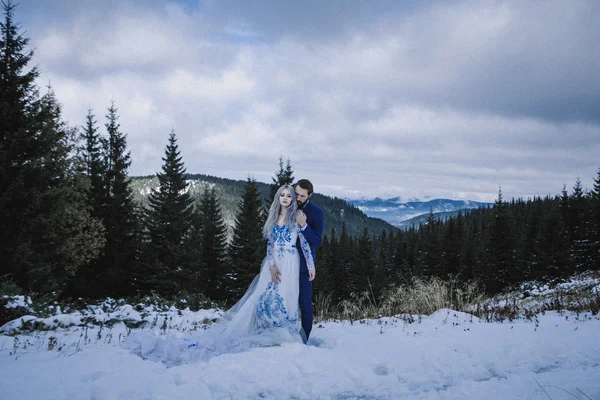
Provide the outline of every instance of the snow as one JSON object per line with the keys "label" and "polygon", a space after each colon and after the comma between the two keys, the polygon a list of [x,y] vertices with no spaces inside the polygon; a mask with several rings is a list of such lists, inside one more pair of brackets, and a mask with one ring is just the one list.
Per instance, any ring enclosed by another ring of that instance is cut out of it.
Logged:
{"label": "snow", "polygon": [[3,299],[7,299],[7,304],[3,307],[8,308],[15,308],[20,307],[25,308],[32,304],[31,298],[28,296],[7,296],[6,295],[2,296]]}
{"label": "snow", "polygon": [[[93,310],[98,320],[109,321],[118,316],[127,321],[149,321],[144,328],[131,328],[123,322],[83,327],[67,324],[92,316],[91,312],[75,312],[49,317],[47,322],[55,329],[0,337],[0,399],[32,399],[277,399],[548,399],[569,399],[600,398],[600,317],[585,313],[547,312],[529,320],[487,323],[469,314],[446,309],[439,310],[430,316],[414,316],[416,322],[408,323],[397,317],[357,321],[329,321],[316,324],[309,345],[285,343],[280,346],[256,348],[240,353],[219,355],[205,361],[168,368],[165,363],[144,360],[126,348],[131,332],[154,332],[158,335],[200,338],[210,326],[203,323],[219,315],[218,310],[185,310],[157,311],[150,306],[145,309],[125,304],[115,304],[108,312],[99,307]],[[10,324],[17,332],[21,322],[17,319],[1,328],[6,333]]]}

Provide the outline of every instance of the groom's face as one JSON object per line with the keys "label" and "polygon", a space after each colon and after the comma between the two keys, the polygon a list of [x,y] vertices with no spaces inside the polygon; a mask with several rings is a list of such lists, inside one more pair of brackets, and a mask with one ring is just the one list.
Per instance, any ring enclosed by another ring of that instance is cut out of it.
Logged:
{"label": "groom's face", "polygon": [[300,208],[304,207],[307,201],[310,197],[308,190],[302,188],[296,185],[295,190],[295,191],[297,203]]}

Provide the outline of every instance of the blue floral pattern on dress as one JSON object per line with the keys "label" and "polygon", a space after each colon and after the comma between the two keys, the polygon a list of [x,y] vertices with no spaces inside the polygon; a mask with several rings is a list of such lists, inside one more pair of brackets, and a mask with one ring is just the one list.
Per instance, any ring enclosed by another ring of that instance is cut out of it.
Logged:
{"label": "blue floral pattern on dress", "polygon": [[279,289],[277,284],[273,282],[269,282],[266,291],[260,295],[256,311],[256,315],[258,324],[262,329],[279,328],[283,327],[286,325],[292,327],[297,323],[298,319],[297,314],[293,316],[290,316],[281,296],[279,293]]}
{"label": "blue floral pattern on dress", "polygon": [[299,239],[302,252],[307,263],[307,267],[310,271],[315,269],[314,261],[310,245],[302,233],[302,230],[296,226],[293,235],[289,225],[285,224],[282,226],[276,225],[273,227],[267,243],[267,261],[268,265],[275,265],[273,257],[276,253],[277,259],[282,259],[287,252],[292,254],[296,252],[296,240]]}
{"label": "blue floral pattern on dress", "polygon": [[291,231],[288,225],[286,223],[282,226],[275,225],[273,228],[272,233],[274,240],[277,245],[283,246],[287,243],[290,243],[292,239]]}
{"label": "blue floral pattern on dress", "polygon": [[[279,290],[279,285],[270,281],[264,291],[259,296],[255,312],[256,321],[259,329],[270,329],[283,327],[296,332],[298,328],[298,309],[292,307],[291,315]],[[266,267],[274,266],[278,267],[285,259],[291,255],[298,257],[298,252],[297,243],[299,240],[303,255],[307,261],[307,265],[309,269],[314,269],[314,261],[309,244],[299,228],[296,224],[290,225],[285,224],[281,226],[277,225],[273,227],[267,241],[267,255],[265,263]]]}
{"label": "blue floral pattern on dress", "polygon": [[276,251],[277,257],[281,259],[285,256],[286,251],[291,253],[295,251],[290,251],[290,245],[292,242],[292,233],[288,225],[285,224],[282,226],[275,225],[272,230],[273,243],[276,247]]}

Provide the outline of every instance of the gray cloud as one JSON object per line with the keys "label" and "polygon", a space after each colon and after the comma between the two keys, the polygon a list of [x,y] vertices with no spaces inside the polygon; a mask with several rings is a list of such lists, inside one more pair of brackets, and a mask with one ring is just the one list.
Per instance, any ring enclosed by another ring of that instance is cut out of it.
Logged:
{"label": "gray cloud", "polygon": [[435,196],[492,201],[501,185],[507,198],[557,193],[565,182],[569,188],[578,175],[589,188],[596,173],[600,148],[600,80],[595,76],[600,66],[598,51],[600,6],[595,2],[532,1],[398,2],[192,1],[109,2],[52,0],[36,8],[27,3],[16,11],[36,50],[36,60],[43,73],[40,84],[51,81],[64,107],[65,117],[73,124],[82,124],[87,108],[91,105],[101,122],[111,98],[116,101],[133,156],[132,174],[150,174],[158,171],[169,131],[176,129],[188,171],[240,179],[250,175],[269,182],[280,155],[291,158],[297,177],[310,177],[321,192],[342,197],[399,196],[407,198]]}

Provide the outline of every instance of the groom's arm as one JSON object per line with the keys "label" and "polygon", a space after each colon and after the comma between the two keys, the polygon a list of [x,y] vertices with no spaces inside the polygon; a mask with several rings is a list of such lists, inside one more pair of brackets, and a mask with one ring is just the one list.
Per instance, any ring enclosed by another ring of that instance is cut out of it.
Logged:
{"label": "groom's arm", "polygon": [[322,238],[324,231],[324,212],[320,209],[316,209],[317,214],[311,224],[307,224],[305,228],[302,231],[302,233],[312,248],[315,249],[321,245]]}

